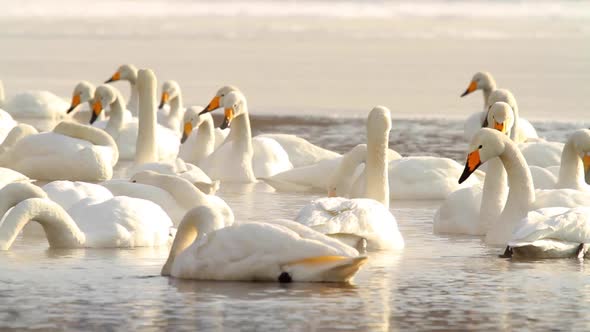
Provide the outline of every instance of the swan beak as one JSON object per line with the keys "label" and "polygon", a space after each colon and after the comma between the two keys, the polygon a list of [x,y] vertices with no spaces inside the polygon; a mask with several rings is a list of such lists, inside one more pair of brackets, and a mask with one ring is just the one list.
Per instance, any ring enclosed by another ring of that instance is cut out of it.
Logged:
{"label": "swan beak", "polygon": [[226,110],[225,108],[225,113],[224,120],[220,127],[220,129],[224,129],[229,128],[231,122],[234,116],[234,113],[232,108],[227,108]]}
{"label": "swan beak", "polygon": [[582,157],[585,172],[589,172],[587,171],[590,170],[590,152],[588,152]]}
{"label": "swan beak", "polygon": [[220,98],[219,96],[215,96],[211,101],[199,114],[200,115],[205,113],[210,112],[220,107]]}
{"label": "swan beak", "polygon": [[169,98],[169,94],[167,92],[163,92],[161,97],[161,101],[159,107],[158,107],[159,109],[163,108],[166,103],[168,102]]}
{"label": "swan beak", "polygon": [[192,123],[191,122],[187,122],[184,126],[183,133],[181,140],[181,143],[184,143],[191,133],[193,129]]}
{"label": "swan beak", "polygon": [[499,123],[494,121],[494,128],[499,131],[503,133],[506,133],[504,123]]}
{"label": "swan beak", "polygon": [[68,114],[74,110],[81,102],[81,98],[79,94],[77,94],[72,97],[71,107],[70,105],[70,107],[67,111],[66,113]]}
{"label": "swan beak", "polygon": [[334,189],[329,189],[328,193],[328,197],[330,198],[332,197],[336,197],[336,190]]}
{"label": "swan beak", "polygon": [[350,280],[367,261],[367,257],[365,256],[352,257],[338,256],[317,256],[290,262],[281,266],[281,268],[286,268],[295,272],[295,275],[314,275],[317,277],[312,279],[314,280],[319,277],[319,280],[331,282],[346,282]]}
{"label": "swan beak", "polygon": [[468,154],[466,163],[465,168],[459,180],[459,184],[463,183],[481,164],[479,149],[478,149]]}
{"label": "swan beak", "polygon": [[118,71],[114,73],[111,78],[104,82],[107,83],[108,83],[120,80],[121,75]]}
{"label": "swan beak", "polygon": [[463,97],[475,91],[477,88],[478,87],[477,82],[473,81],[471,81],[470,85],[468,87],[465,91],[460,97]]}
{"label": "swan beak", "polygon": [[93,105],[93,110],[90,121],[90,124],[93,124],[96,120],[100,114],[102,110],[102,103],[99,101],[95,101]]}

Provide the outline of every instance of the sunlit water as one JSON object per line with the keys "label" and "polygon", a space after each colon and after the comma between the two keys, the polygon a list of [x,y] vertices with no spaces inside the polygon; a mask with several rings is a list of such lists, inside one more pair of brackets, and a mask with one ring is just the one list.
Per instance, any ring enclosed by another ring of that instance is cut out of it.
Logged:
{"label": "sunlit water", "polygon": [[[161,329],[194,331],[211,330],[339,330],[484,329],[493,330],[527,328],[533,329],[587,330],[590,326],[590,316],[586,313],[590,298],[590,277],[583,262],[573,259],[517,262],[498,258],[501,249],[488,247],[477,237],[436,235],[432,234],[432,215],[440,202],[395,202],[391,205],[406,242],[406,248],[401,252],[371,253],[367,264],[356,277],[352,285],[336,284],[291,284],[182,281],[159,276],[160,269],[167,256],[168,248],[121,250],[49,250],[45,240],[18,239],[10,251],[0,252],[0,329],[139,330]],[[465,145],[460,143],[461,124],[457,122],[436,123],[430,120],[394,120],[391,147],[405,154],[425,154],[446,156],[459,160],[464,158]],[[219,194],[230,204],[238,220],[267,220],[277,218],[293,218],[302,206],[317,196],[274,192],[270,187],[260,184],[245,186],[223,186]],[[364,139],[364,120],[324,119],[257,118],[254,132],[280,131],[296,133],[324,146],[343,151]],[[584,124],[557,124],[537,123],[541,135],[563,141],[567,133]]]}

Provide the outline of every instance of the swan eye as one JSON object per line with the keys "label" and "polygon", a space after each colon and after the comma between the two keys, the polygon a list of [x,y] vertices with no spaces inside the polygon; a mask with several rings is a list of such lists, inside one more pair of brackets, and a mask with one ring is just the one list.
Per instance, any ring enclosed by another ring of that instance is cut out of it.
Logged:
{"label": "swan eye", "polygon": [[220,97],[224,97],[224,94],[221,94]]}
{"label": "swan eye", "polygon": [[481,145],[479,145],[478,149],[482,149],[484,147]]}
{"label": "swan eye", "polygon": [[138,182],[135,180],[130,181],[133,183],[134,183]]}
{"label": "swan eye", "polygon": [[289,273],[285,272],[283,272],[279,275],[278,280],[281,283],[288,283],[292,282],[292,278]]}

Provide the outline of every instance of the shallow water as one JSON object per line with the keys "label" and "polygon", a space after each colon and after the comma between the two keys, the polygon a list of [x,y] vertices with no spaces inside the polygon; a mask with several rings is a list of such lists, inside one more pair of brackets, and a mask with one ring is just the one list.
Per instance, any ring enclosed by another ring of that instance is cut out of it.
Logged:
{"label": "shallow water", "polygon": [[[584,263],[574,259],[518,262],[497,258],[502,249],[486,247],[479,237],[432,235],[432,215],[440,202],[400,202],[392,202],[392,210],[407,243],[404,251],[372,253],[368,262],[351,284],[291,284],[182,281],[158,276],[160,269],[167,256],[167,248],[122,250],[49,250],[45,241],[18,239],[10,251],[0,252],[0,329],[137,330],[152,330],[162,328],[173,330],[341,330],[482,329],[589,330],[590,320],[587,310],[590,299],[590,277]],[[461,124],[452,120],[434,127],[434,120],[395,120],[390,145],[403,154],[435,154],[463,160],[465,146],[458,143]],[[233,209],[238,220],[265,220],[273,218],[293,218],[301,206],[317,196],[300,194],[278,193],[261,183],[247,186],[223,185],[219,194]],[[273,130],[296,133],[322,145],[342,151],[364,139],[364,120],[285,118],[256,118],[254,132],[269,132]],[[541,135],[562,140],[568,132],[583,125],[536,123]]]}

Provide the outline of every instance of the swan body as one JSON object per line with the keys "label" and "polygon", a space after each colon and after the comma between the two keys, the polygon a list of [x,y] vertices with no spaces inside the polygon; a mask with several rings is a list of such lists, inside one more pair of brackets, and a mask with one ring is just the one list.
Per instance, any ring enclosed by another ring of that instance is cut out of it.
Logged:
{"label": "swan body", "polygon": [[287,154],[294,168],[312,165],[324,160],[334,159],[342,155],[335,152],[322,148],[311,143],[304,139],[294,135],[284,134],[262,134],[255,137],[263,137],[272,139],[280,144]]}
{"label": "swan body", "polygon": [[[31,188],[31,184],[19,184],[21,189],[16,193],[25,199],[17,203],[5,217],[3,222],[0,226],[0,250],[8,250],[23,227],[32,220],[36,221],[42,225],[47,237],[49,244],[52,248],[122,248],[146,246],[159,246],[168,244],[170,240],[170,230],[172,223],[163,210],[152,202],[128,197],[116,197],[106,200],[100,200],[93,198],[87,198],[72,205],[67,212],[58,204],[46,198],[36,197],[34,191],[39,189]],[[26,190],[33,191],[32,195]]]}
{"label": "swan body", "polygon": [[179,142],[178,135],[170,130],[156,125],[155,133],[156,137],[151,137],[151,135],[140,135],[140,122],[137,118],[126,119],[124,113],[122,97],[119,92],[109,85],[101,85],[96,89],[93,107],[95,114],[100,114],[105,106],[109,106],[111,110],[109,119],[105,125],[104,130],[111,135],[116,142],[120,152],[120,160],[135,160],[136,156],[138,139],[144,140],[156,143],[157,156],[158,160],[164,160],[175,159],[178,153]]}
{"label": "swan body", "polygon": [[100,185],[91,183],[76,181],[53,181],[43,186],[42,189],[46,193],[48,198],[61,206],[66,210],[67,210],[75,204],[84,199],[91,198],[100,201],[104,201],[113,197],[113,194],[106,188]]}
{"label": "swan body", "polygon": [[257,281],[270,281],[289,282],[293,281],[314,282],[345,282],[350,280],[365,262],[366,257],[359,256],[357,251],[308,228],[290,221],[261,222],[250,222],[224,227],[215,210],[207,206],[201,206],[188,212],[179,227],[167,261],[162,270],[162,275],[188,279],[214,280]]}
{"label": "swan body", "polygon": [[66,118],[66,111],[68,108],[68,102],[48,91],[31,91],[17,94],[3,104],[2,108],[12,116],[16,121],[28,124],[33,126],[40,131],[50,131],[61,121]]}
{"label": "swan body", "polygon": [[529,166],[536,166],[546,168],[553,166],[560,165],[562,151],[564,144],[557,142],[551,142],[542,140],[533,142],[520,143],[519,147]]}
{"label": "swan body", "polygon": [[0,189],[7,185],[11,183],[18,182],[28,182],[31,180],[25,175],[20,173],[9,168],[0,167]]}
{"label": "swan body", "polygon": [[[398,229],[396,220],[389,210],[389,192],[387,161],[389,135],[391,128],[391,122],[390,111],[385,107],[377,106],[369,114],[367,122],[367,147],[357,147],[352,150],[365,151],[366,167],[366,177],[364,198],[358,199],[351,199],[340,197],[331,197],[318,199],[303,207],[295,220],[322,233],[340,238],[347,239],[348,244],[361,248],[365,246],[370,250],[389,249],[400,249],[404,247],[404,240]],[[338,186],[347,186],[341,179],[355,170],[355,163],[349,161],[358,159],[357,153],[347,153],[336,172],[337,176],[333,176],[330,181],[330,194],[338,193]]]}
{"label": "swan body", "polygon": [[58,180],[103,181],[111,178],[113,173],[113,166],[118,162],[118,150],[112,138],[100,130],[90,127],[71,122],[60,122],[52,132],[31,135],[23,137],[0,155],[0,164],[20,172],[34,179],[51,181]]}
{"label": "swan body", "polygon": [[17,124],[9,113],[1,109],[0,110],[0,143],[2,143],[5,139],[8,134]]}

